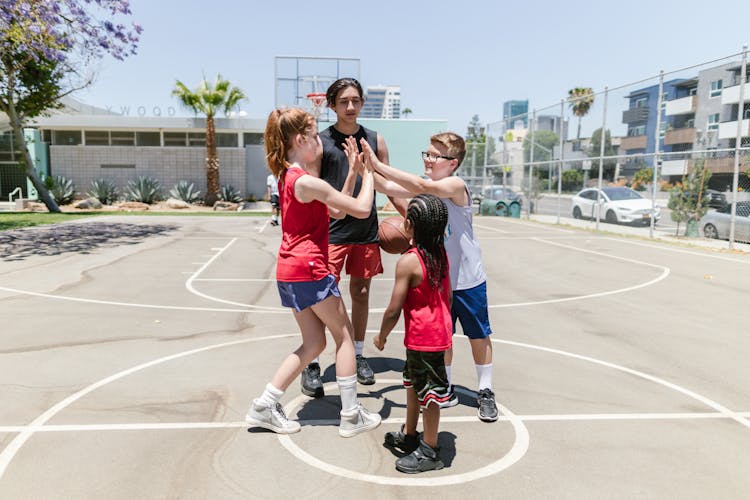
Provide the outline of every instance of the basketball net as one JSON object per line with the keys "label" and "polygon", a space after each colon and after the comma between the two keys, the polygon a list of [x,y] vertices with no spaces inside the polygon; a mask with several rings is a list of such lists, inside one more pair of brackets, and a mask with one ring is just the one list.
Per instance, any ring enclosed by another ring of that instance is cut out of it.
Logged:
{"label": "basketball net", "polygon": [[315,117],[316,121],[322,113],[326,102],[326,93],[314,92],[306,95],[307,99],[311,101],[311,114]]}

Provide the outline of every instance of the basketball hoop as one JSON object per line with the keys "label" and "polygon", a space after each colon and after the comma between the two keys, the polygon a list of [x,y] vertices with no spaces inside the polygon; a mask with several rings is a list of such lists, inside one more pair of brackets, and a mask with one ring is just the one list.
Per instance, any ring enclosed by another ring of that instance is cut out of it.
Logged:
{"label": "basketball hoop", "polygon": [[307,99],[309,99],[311,103],[311,113],[317,120],[322,113],[326,102],[326,93],[316,92],[306,94]]}

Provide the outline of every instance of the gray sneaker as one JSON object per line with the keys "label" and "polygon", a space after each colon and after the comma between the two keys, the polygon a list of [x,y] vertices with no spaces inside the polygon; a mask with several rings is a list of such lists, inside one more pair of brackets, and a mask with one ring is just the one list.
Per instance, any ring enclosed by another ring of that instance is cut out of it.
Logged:
{"label": "gray sneaker", "polygon": [[251,405],[245,419],[247,423],[253,426],[264,428],[280,434],[289,434],[299,432],[301,427],[298,422],[289,420],[285,414],[282,406],[279,402],[272,406],[267,406],[261,403],[256,398]]}
{"label": "gray sneaker", "polygon": [[479,419],[485,422],[495,422],[498,418],[498,411],[495,400],[494,392],[487,388],[479,391],[477,400],[479,408],[478,413]]}
{"label": "gray sneaker", "polygon": [[374,373],[366,359],[361,355],[356,355],[356,367],[357,379],[360,384],[365,385],[371,385],[375,384]]}
{"label": "gray sneaker", "polygon": [[340,419],[339,434],[343,437],[352,437],[356,435],[373,429],[379,426],[381,422],[381,415],[371,412],[358,403],[353,409],[346,411],[341,410],[340,414],[341,420]]}

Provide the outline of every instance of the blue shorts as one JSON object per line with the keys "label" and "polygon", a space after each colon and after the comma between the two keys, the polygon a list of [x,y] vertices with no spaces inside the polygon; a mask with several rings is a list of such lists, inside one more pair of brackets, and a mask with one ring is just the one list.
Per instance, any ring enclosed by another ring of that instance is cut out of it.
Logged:
{"label": "blue shorts", "polygon": [[475,287],[463,290],[454,290],[451,309],[453,324],[453,333],[455,333],[457,320],[460,321],[464,334],[471,339],[480,339],[488,337],[492,332],[489,321],[486,286],[486,281]]}
{"label": "blue shorts", "polygon": [[335,277],[330,274],[324,278],[316,281],[296,282],[286,282],[278,281],[277,284],[282,305],[286,307],[294,308],[297,312],[301,311],[322,301],[331,296],[341,297]]}

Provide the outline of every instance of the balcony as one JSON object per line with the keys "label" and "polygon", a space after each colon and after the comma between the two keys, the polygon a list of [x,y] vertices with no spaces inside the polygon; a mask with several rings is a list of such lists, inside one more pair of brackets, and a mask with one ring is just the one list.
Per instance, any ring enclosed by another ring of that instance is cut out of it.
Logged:
{"label": "balcony", "polygon": [[[722,105],[727,104],[739,104],[739,95],[740,85],[738,84],[730,87],[725,87],[722,91],[721,101]],[[743,93],[743,100],[746,104],[750,102],[750,83],[745,83]]]}
{"label": "balcony", "polygon": [[[715,158],[706,158],[704,165],[712,174],[721,173],[734,173],[734,156],[726,156],[725,157]],[[688,161],[688,169],[692,169],[697,160],[693,159]],[[743,159],[740,159],[739,169],[742,171],[747,168],[747,165],[743,164]]]}
{"label": "balcony", "polygon": [[672,100],[666,102],[665,112],[666,116],[689,114],[695,113],[697,106],[697,96],[695,95]]}
{"label": "balcony", "polygon": [[638,122],[644,122],[648,120],[649,108],[647,107],[636,107],[624,111],[623,116],[622,123],[628,124]]}
{"label": "balcony", "polygon": [[626,151],[628,150],[643,149],[645,150],[647,146],[647,135],[641,135],[639,136],[633,136],[623,137],[621,140],[620,148]]}
{"label": "balcony", "polygon": [[[738,122],[736,121],[725,122],[719,123],[719,133],[718,135],[719,139],[731,139],[736,138]],[[746,137],[750,136],[750,119],[743,119],[742,122],[742,137]]]}
{"label": "balcony", "polygon": [[688,143],[693,143],[695,139],[695,128],[684,128],[676,129],[669,131],[665,132],[664,137],[664,145],[670,145]]}
{"label": "balcony", "polygon": [[683,175],[687,174],[688,170],[688,160],[684,159],[680,159],[676,160],[663,160],[661,170],[661,175]]}

